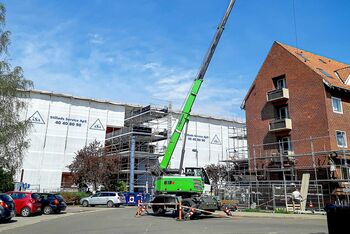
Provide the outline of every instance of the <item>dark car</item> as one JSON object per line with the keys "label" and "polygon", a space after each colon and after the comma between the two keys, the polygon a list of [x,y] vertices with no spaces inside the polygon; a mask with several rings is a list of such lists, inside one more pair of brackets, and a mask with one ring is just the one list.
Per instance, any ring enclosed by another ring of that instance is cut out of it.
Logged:
{"label": "dark car", "polygon": [[29,216],[33,214],[41,212],[41,204],[39,195],[37,193],[29,192],[15,191],[11,191],[13,192],[7,192],[6,194],[10,195],[14,201],[16,210],[16,214],[25,217]]}
{"label": "dark car", "polygon": [[67,206],[65,201],[62,196],[58,194],[48,193],[39,193],[40,197],[42,206],[42,212],[45,214],[59,213],[62,211],[66,210]]}
{"label": "dark car", "polygon": [[10,195],[0,193],[0,222],[9,222],[15,215],[15,205],[13,200]]}

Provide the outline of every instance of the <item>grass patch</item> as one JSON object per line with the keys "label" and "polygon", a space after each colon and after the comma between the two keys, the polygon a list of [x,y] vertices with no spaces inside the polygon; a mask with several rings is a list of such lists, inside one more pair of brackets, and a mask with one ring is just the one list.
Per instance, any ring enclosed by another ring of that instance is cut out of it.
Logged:
{"label": "grass patch", "polygon": [[275,213],[286,214],[290,214],[293,212],[289,212],[284,208],[276,208],[275,211]]}
{"label": "grass patch", "polygon": [[248,208],[243,210],[245,212],[262,212],[262,210],[258,208]]}

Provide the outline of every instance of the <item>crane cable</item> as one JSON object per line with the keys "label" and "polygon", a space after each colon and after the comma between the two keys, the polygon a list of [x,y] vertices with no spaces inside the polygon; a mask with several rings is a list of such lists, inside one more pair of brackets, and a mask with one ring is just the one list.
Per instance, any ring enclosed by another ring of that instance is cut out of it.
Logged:
{"label": "crane cable", "polygon": [[295,0],[292,0],[293,6],[293,16],[294,26],[295,42],[295,46],[298,50],[299,47],[298,46],[298,39],[297,30],[296,17],[295,2]]}

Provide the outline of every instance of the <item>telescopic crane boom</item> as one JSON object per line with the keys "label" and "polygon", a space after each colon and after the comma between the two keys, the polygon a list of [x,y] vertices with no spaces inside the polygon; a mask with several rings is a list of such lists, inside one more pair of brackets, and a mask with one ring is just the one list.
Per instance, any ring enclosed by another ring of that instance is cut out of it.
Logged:
{"label": "telescopic crane boom", "polygon": [[164,156],[160,164],[160,169],[165,173],[170,161],[172,156],[174,152],[176,146],[179,140],[180,135],[184,128],[187,122],[189,122],[191,110],[203,82],[204,77],[214,53],[225,27],[227,21],[234,5],[236,0],[231,0],[224,15],[218,27],[214,37],[204,59],[197,76],[194,81],[190,92],[186,100],[184,105],[179,119],[176,126],[175,130],[172,135]]}

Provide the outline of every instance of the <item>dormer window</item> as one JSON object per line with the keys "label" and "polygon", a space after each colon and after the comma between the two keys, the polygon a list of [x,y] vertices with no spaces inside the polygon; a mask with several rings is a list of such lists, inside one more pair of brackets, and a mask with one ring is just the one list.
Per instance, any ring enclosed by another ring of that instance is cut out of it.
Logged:
{"label": "dormer window", "polygon": [[345,82],[346,85],[350,85],[350,73],[346,81]]}

